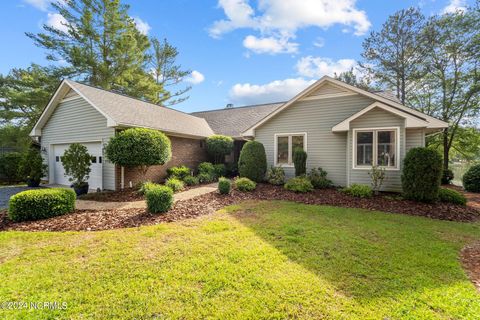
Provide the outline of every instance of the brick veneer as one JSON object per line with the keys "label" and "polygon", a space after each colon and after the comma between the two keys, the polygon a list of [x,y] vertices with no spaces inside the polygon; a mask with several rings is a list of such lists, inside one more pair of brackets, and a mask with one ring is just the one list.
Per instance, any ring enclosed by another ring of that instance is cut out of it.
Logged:
{"label": "brick veneer", "polygon": [[[206,148],[204,140],[199,140],[169,136],[172,147],[172,159],[164,165],[160,166],[152,166],[147,170],[146,179],[156,182],[162,182],[166,176],[166,170],[172,166],[185,165],[195,170],[199,163],[207,160]],[[125,188],[128,188],[131,180],[133,186],[136,186],[140,181],[141,183],[143,177],[141,171],[137,168],[124,168],[124,178]],[[118,191],[121,186],[121,169],[118,165],[116,168],[116,187]]]}

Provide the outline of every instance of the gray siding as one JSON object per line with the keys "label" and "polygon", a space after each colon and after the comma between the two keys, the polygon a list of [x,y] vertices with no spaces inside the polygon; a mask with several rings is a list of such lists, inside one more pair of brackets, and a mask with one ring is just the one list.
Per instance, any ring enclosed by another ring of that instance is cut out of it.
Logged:
{"label": "gray siding", "polygon": [[[49,155],[53,155],[51,145],[63,143],[86,142],[91,142],[98,141],[105,145],[114,134],[114,128],[108,128],[106,118],[102,115],[83,99],[81,98],[60,103],[56,108],[46,124],[42,129],[41,144],[47,150]],[[115,166],[103,157],[103,189],[115,190]]]}
{"label": "gray siding", "polygon": [[406,152],[408,152],[411,148],[418,147],[425,147],[424,130],[422,129],[407,129],[406,132]]}
{"label": "gray siding", "polygon": [[335,94],[347,92],[346,90],[340,88],[330,84],[325,84],[310,94],[310,96],[314,96],[330,94]]}

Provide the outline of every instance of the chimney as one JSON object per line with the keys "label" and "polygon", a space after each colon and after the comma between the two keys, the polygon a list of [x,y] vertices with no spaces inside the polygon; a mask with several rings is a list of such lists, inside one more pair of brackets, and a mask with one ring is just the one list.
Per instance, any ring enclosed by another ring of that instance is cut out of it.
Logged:
{"label": "chimney", "polygon": [[226,105],[225,109],[230,109],[234,107],[235,106],[231,103],[230,103]]}

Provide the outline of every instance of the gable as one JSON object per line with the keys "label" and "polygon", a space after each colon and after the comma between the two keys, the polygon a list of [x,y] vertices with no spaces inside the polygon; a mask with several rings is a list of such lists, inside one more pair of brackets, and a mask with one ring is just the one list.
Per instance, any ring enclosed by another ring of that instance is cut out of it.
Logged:
{"label": "gable", "polygon": [[343,88],[333,85],[329,83],[325,83],[322,85],[317,89],[310,93],[307,97],[311,97],[327,95],[340,94],[344,93],[348,93],[352,92]]}
{"label": "gable", "polygon": [[351,121],[350,126],[352,128],[378,127],[389,126],[395,126],[401,123],[404,123],[405,119],[396,114],[389,112],[378,107],[376,107],[365,113]]}

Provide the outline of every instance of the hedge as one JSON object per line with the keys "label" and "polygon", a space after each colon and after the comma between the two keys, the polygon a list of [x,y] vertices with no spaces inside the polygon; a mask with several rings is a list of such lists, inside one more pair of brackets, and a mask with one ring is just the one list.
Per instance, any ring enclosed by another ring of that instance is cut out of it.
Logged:
{"label": "hedge", "polygon": [[238,163],[239,173],[240,177],[245,177],[256,182],[260,182],[264,180],[267,167],[267,163],[265,149],[262,143],[255,141],[248,141],[243,147],[241,151]]}
{"label": "hedge", "polygon": [[302,177],[297,177],[289,179],[285,184],[284,187],[287,190],[292,191],[298,193],[305,193],[313,191],[314,188],[311,182],[304,176],[300,176]]}
{"label": "hedge", "polygon": [[231,137],[227,136],[219,135],[214,135],[207,138],[206,142],[207,148],[207,152],[213,159],[215,163],[223,163],[225,159],[225,156],[231,153],[234,147],[234,141]]}
{"label": "hedge", "polygon": [[470,167],[469,169],[463,176],[462,180],[465,190],[472,192],[480,192],[480,164]]}
{"label": "hedge", "polygon": [[14,221],[28,221],[44,219],[65,214],[75,210],[75,205],[76,195],[74,191],[70,189],[58,188],[53,188],[49,189],[40,189],[24,191],[16,194],[11,197],[9,202],[8,215],[9,218]]}
{"label": "hedge", "polygon": [[23,179],[19,173],[19,166],[22,160],[22,154],[17,152],[11,152],[0,156],[0,178],[10,184],[21,181]]}
{"label": "hedge", "polygon": [[439,193],[439,200],[442,202],[447,203],[456,204],[464,206],[466,205],[467,201],[466,197],[458,191],[446,188],[440,188]]}
{"label": "hedge", "polygon": [[173,202],[173,193],[174,193],[172,189],[166,186],[157,186],[147,191],[146,196],[147,208],[150,213],[162,213],[166,212],[172,208]]}

